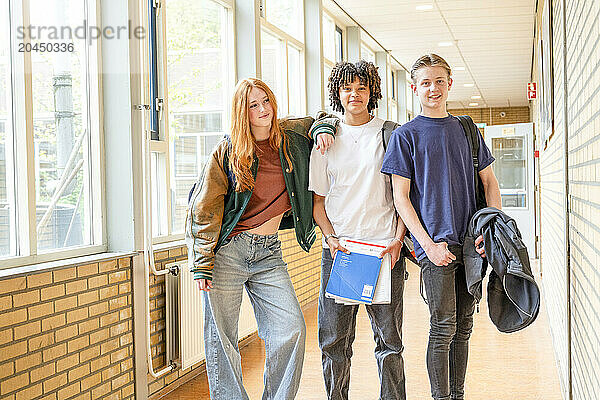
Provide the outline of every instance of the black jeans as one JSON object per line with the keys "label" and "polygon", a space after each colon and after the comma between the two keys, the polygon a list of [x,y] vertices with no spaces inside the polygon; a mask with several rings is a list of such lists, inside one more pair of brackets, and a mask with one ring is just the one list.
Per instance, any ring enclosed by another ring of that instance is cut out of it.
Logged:
{"label": "black jeans", "polygon": [[419,262],[422,270],[424,284],[430,312],[430,331],[427,352],[427,366],[431,388],[432,396],[435,400],[464,399],[464,385],[466,373],[468,354],[468,342],[472,331],[475,302],[474,298],[467,290],[464,265],[461,246],[449,246],[449,250],[456,256],[456,260],[448,266],[436,266],[426,257]]}
{"label": "black jeans", "polygon": [[[352,353],[352,344],[355,338],[355,328],[358,305],[348,305],[336,304],[335,300],[324,297],[331,270],[332,262],[329,249],[323,249],[321,269],[321,281],[318,310],[318,339],[322,354],[323,373],[328,400],[347,400],[350,380],[350,368]],[[366,305],[366,310],[370,318],[376,344],[375,351],[381,387],[380,392],[380,400],[406,400],[402,336],[403,297],[405,274],[405,263],[402,257],[392,270],[391,304]]]}

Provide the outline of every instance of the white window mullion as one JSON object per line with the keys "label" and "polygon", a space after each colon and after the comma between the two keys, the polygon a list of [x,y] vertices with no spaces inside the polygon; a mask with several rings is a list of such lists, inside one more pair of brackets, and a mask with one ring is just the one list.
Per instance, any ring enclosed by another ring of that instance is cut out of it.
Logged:
{"label": "white window mullion", "polygon": [[[92,143],[89,147],[90,155],[89,159],[92,167],[90,173],[91,183],[91,195],[92,239],[91,243],[95,245],[106,245],[106,236],[105,209],[105,164],[103,134],[104,130],[103,126],[104,116],[102,105],[103,99],[101,81],[95,77],[101,76],[101,48],[95,40],[89,50],[88,67],[87,76],[91,84],[89,84],[88,108],[90,116],[98,116],[98,118],[89,118],[88,127],[89,131],[88,138]],[[101,27],[100,17],[100,1],[92,1],[88,5],[89,18]]]}
{"label": "white window mullion", "polygon": [[227,135],[230,131],[230,111],[231,113],[230,100],[233,95],[233,89],[236,83],[235,78],[237,75],[237,69],[234,32],[235,26],[233,7],[222,9],[222,17],[224,21],[226,21],[221,30],[221,34],[226,44],[222,49],[222,57],[224,60],[228,60],[226,68],[223,68],[223,73],[222,78],[226,88],[224,94],[226,101],[224,102],[222,115],[221,117],[223,130]]}
{"label": "white window mullion", "polygon": [[[165,203],[164,208],[166,215],[166,221],[165,234],[170,236],[172,233],[173,212],[172,203],[176,199],[172,199],[172,192],[171,179],[175,179],[171,174],[171,157],[174,157],[174,146],[168,146],[169,148],[165,156],[164,169],[164,178],[166,190],[164,192],[164,201]],[[169,141],[168,143],[174,144],[174,141]]]}
{"label": "white window mullion", "polygon": [[[151,159],[156,153],[155,168],[159,169],[160,165],[164,165],[168,168],[170,163],[169,142],[169,101],[167,75],[167,39],[165,34],[167,29],[166,10],[166,2],[163,2],[156,17],[156,32],[155,37],[157,52],[156,50],[157,74],[157,86],[156,90],[158,98],[162,98],[162,108],[158,116],[158,127],[160,141],[151,141],[149,146],[151,150]],[[169,236],[171,229],[170,174],[166,173],[167,180],[159,180],[159,174],[157,170],[151,172],[151,176],[154,181],[151,187],[151,207],[146,211],[151,213],[152,217],[152,226],[148,228],[152,230],[152,242],[157,243],[157,236]],[[166,200],[168,207],[161,210],[160,204],[162,201],[160,194],[162,192],[166,192]],[[164,213],[167,212],[167,223],[166,232],[162,224],[165,218]],[[159,161],[167,159],[164,164]],[[156,99],[149,99],[152,103]]]}
{"label": "white window mullion", "polygon": [[[85,209],[83,222],[84,226],[83,232],[85,236],[84,243],[90,243],[94,244],[94,235],[93,228],[94,224],[93,203],[93,195],[89,197],[86,202],[84,193],[93,193],[92,188],[93,177],[92,176],[93,167],[92,158],[92,124],[90,116],[91,112],[91,102],[90,95],[92,94],[91,90],[90,69],[90,54],[96,46],[85,46],[84,61],[81,66],[82,71],[81,76],[86,77],[85,87],[86,89],[85,105],[82,107],[83,119],[86,123],[87,134],[84,139],[83,144],[83,186],[76,202],[72,217],[73,219],[77,213],[77,208],[82,207]],[[90,19],[89,6],[88,0],[85,0],[84,14],[85,20],[89,23],[95,25],[95,19]],[[69,224],[69,231],[71,228],[71,224]]]}
{"label": "white window mullion", "polygon": [[[299,115],[306,115],[307,111],[307,92],[306,77],[306,73],[300,73],[301,85],[300,91],[301,99],[300,98],[301,109]],[[306,52],[304,48],[300,50],[299,65],[299,71],[306,71]]]}
{"label": "white window mullion", "polygon": [[[12,256],[17,255],[18,248],[17,223],[16,225],[17,217],[16,184],[17,180],[16,171],[16,159],[15,154],[16,150],[15,141],[16,137],[13,108],[7,110],[7,115],[5,127],[4,149],[5,159],[5,169],[6,195],[9,213],[8,216],[8,256]],[[5,88],[6,104],[11,105],[15,104],[15,98],[16,94],[14,89],[13,78],[15,68],[14,58],[15,52],[11,49],[16,45],[14,40],[11,40],[11,33],[14,20],[10,20],[11,11],[9,3],[7,3],[2,5],[3,9],[2,14],[8,18],[8,27],[4,26],[7,40],[2,44],[8,47],[8,57],[6,63],[7,72],[3,84]]]}
{"label": "white window mullion", "polygon": [[284,68],[285,74],[284,72],[285,80],[286,100],[286,105],[287,115],[290,115],[290,101],[291,103],[290,94],[289,67],[288,41],[285,38],[282,42],[284,45]]}
{"label": "white window mullion", "polygon": [[162,238],[171,236],[172,230],[172,208],[171,183],[174,178],[171,174],[170,170],[172,151],[174,140],[170,141],[169,100],[167,73],[168,60],[167,55],[167,22],[164,4],[159,10],[159,14],[156,23],[157,59],[157,94],[159,98],[163,99],[162,112],[160,111],[158,124],[160,133],[160,141],[151,141],[151,150],[157,152],[156,161],[158,169],[153,173],[153,179],[157,179],[154,187],[163,189],[152,193],[153,209],[152,217],[157,217],[158,221],[153,221],[154,228],[153,242],[158,243],[157,236]]}
{"label": "white window mullion", "polygon": [[[15,168],[15,174],[16,198],[20,200],[16,202],[18,248],[18,255],[23,256],[37,255],[36,208],[34,150],[33,125],[33,116],[31,58],[31,52],[19,52],[17,39],[13,37],[11,41],[13,88],[13,110],[14,132],[17,132],[15,139],[15,154],[19,164],[26,168]],[[29,0],[23,0],[22,4],[11,2],[11,26],[29,26]],[[24,44],[30,43],[30,38],[26,35],[23,40]],[[22,131],[26,134],[17,134]]]}

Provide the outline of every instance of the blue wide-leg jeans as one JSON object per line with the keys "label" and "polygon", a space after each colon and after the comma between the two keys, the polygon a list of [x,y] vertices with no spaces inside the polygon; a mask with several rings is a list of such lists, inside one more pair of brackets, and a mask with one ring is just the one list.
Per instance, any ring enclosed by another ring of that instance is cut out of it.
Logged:
{"label": "blue wide-leg jeans", "polygon": [[293,400],[299,387],[304,356],[306,331],[304,319],[281,252],[281,244],[276,234],[270,235],[256,235],[243,232],[235,236],[216,252],[213,274],[213,288],[204,294],[204,333],[207,373],[212,400],[249,400],[242,381],[241,359],[238,347],[238,323],[243,289],[247,291],[253,307],[258,326],[258,334],[264,340],[266,357],[265,363],[263,400]]}

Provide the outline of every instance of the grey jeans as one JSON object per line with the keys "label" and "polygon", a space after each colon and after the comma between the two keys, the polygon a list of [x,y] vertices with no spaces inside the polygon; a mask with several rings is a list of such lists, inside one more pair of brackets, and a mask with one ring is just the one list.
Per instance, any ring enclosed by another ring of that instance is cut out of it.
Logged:
{"label": "grey jeans", "polygon": [[[329,249],[323,249],[321,268],[321,281],[318,310],[318,339],[322,354],[323,373],[327,395],[329,400],[347,400],[350,380],[350,369],[358,305],[348,305],[336,304],[334,300],[325,297],[325,290],[331,272],[332,260]],[[380,392],[380,399],[385,400],[406,399],[402,336],[403,297],[405,274],[405,265],[403,257],[396,264],[392,271],[391,304],[366,305],[366,310],[370,318],[376,344],[375,351],[381,387]]]}
{"label": "grey jeans", "polygon": [[448,266],[436,266],[426,257],[419,261],[430,312],[430,331],[426,359],[432,395],[434,400],[464,399],[464,385],[466,373],[468,356],[468,342],[472,331],[475,302],[474,298],[467,290],[464,265],[461,246],[449,246],[449,250],[456,256],[456,260]]}
{"label": "grey jeans", "polygon": [[286,264],[282,259],[281,244],[276,235],[258,235],[243,232],[235,236],[216,253],[213,274],[213,288],[204,294],[204,334],[207,371],[211,400],[249,400],[242,383],[241,359],[238,347],[238,323],[243,289],[247,292],[251,301],[258,326],[258,334],[265,342],[265,363],[263,400],[291,400],[295,398],[299,385],[305,350],[306,329],[303,315],[288,273]]}

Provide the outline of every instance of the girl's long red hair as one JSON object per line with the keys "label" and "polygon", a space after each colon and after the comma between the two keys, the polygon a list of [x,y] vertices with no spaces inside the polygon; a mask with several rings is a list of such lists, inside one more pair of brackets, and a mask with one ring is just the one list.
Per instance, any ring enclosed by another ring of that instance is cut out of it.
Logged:
{"label": "girl's long red hair", "polygon": [[248,96],[253,88],[262,89],[266,94],[273,109],[273,114],[269,139],[269,144],[274,150],[278,150],[281,146],[290,171],[292,167],[291,160],[288,149],[288,140],[278,123],[277,116],[277,102],[271,89],[261,80],[254,78],[247,78],[239,81],[235,89],[232,101],[231,118],[231,134],[232,150],[229,157],[229,166],[236,179],[235,191],[253,190],[255,181],[251,169],[256,150],[255,140],[251,131]]}

